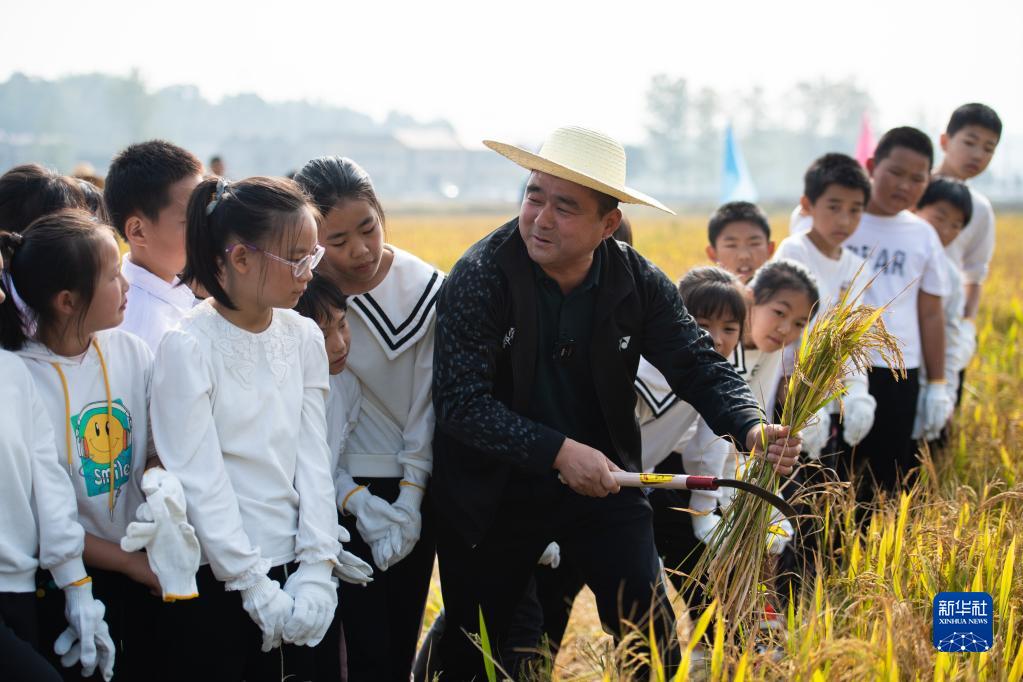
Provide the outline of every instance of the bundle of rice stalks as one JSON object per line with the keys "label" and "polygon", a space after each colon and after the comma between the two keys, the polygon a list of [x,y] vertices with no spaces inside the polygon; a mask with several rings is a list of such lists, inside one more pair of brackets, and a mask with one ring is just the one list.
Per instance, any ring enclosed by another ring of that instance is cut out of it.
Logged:
{"label": "bundle of rice stalks", "polygon": [[[894,374],[906,377],[898,342],[887,330],[881,317],[885,307],[871,307],[860,302],[865,287],[853,296],[851,286],[832,307],[818,313],[810,332],[803,335],[793,373],[788,382],[781,420],[796,435],[827,405],[845,393],[843,378],[855,371],[865,371],[872,366],[872,351],[877,351]],[[721,612],[727,617],[730,637],[749,642],[756,633],[756,625],[765,617],[770,581],[767,538],[778,530],[771,507],[756,497],[739,494],[731,505],[724,510],[723,519],[691,578],[705,578],[709,594],[718,600]],[[763,457],[752,457],[749,461],[742,478],[769,490],[777,490],[781,479],[772,465]]]}

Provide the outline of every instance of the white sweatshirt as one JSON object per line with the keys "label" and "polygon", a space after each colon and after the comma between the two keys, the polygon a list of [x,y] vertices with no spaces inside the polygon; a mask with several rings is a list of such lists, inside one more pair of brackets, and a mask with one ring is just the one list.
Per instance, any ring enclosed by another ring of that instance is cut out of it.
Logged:
{"label": "white sweatshirt", "polygon": [[57,585],[63,587],[86,576],[81,557],[84,549],[84,532],[77,520],[75,493],[67,476],[58,462],[51,422],[34,383],[23,362],[10,352],[0,350],[0,404],[5,408],[0,414],[0,457],[5,465],[5,474],[0,480],[0,528],[0,592],[26,593],[35,591],[35,575],[37,567],[50,570]]}
{"label": "white sweatshirt", "polygon": [[[434,416],[431,394],[436,298],[444,278],[441,272],[408,252],[388,245],[394,256],[390,269],[382,282],[370,292],[350,297],[348,318],[351,332],[351,348],[346,371],[351,371],[362,386],[361,413],[341,458],[340,466],[351,476],[400,478],[424,487],[432,469],[432,443]],[[341,489],[339,482],[338,496],[343,499],[351,489]]]}
{"label": "white sweatshirt", "polygon": [[127,305],[123,322],[119,328],[136,335],[143,339],[155,354],[164,333],[177,325],[185,314],[197,303],[191,290],[176,278],[169,283],[132,262],[129,255],[122,259],[121,272],[130,285],[127,295]]}
{"label": "white sweatshirt", "polygon": [[208,300],[191,309],[178,327],[164,335],[156,357],[151,410],[155,442],[165,468],[180,479],[187,499],[189,521],[194,525],[203,550],[203,559],[229,590],[244,590],[273,567],[295,560],[302,562],[336,561],[340,548],[326,436],[325,401],[328,388],[328,366],[322,334],[314,322],[290,310],[275,309],[269,328],[257,334],[242,330],[221,317]]}
{"label": "white sweatshirt", "polygon": [[[124,536],[127,525],[134,520],[137,508],[145,499],[140,487],[147,458],[154,453],[150,436],[148,411],[153,357],[147,346],[138,337],[115,328],[95,333],[94,341],[83,355],[71,358],[57,355],[38,342],[29,342],[19,353],[32,375],[52,424],[59,463],[71,480],[77,497],[79,520],[86,532],[116,544]],[[112,422],[108,423],[107,385],[97,344],[107,371]],[[61,377],[62,373],[67,382],[67,403]],[[114,491],[111,496],[111,471]]]}
{"label": "white sweatshirt", "polygon": [[[681,453],[685,474],[722,477],[731,442],[714,433],[692,405],[679,399],[671,390],[662,374],[645,359],[641,357],[635,384],[638,396],[636,414],[641,427],[642,463],[644,471],[651,471],[662,461],[675,452]],[[690,507],[700,511],[714,511],[721,496],[720,490],[710,491],[692,491],[690,495]]]}

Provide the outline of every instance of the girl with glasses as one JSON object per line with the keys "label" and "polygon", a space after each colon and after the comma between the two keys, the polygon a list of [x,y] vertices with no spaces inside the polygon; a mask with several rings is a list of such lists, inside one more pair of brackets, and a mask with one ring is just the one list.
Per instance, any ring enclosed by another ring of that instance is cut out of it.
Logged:
{"label": "girl with glasses", "polygon": [[195,667],[201,660],[203,678],[230,680],[280,680],[282,675],[315,680],[340,679],[339,637],[327,637],[338,608],[337,582],[333,577],[341,549],[325,431],[325,400],[328,389],[328,363],[322,334],[316,324],[291,310],[304,292],[322,252],[316,241],[318,212],[293,181],[256,176],[234,184],[213,178],[201,182],[191,196],[187,212],[185,280],[198,282],[211,296],[188,313],[178,328],[166,333],[158,350],[153,381],[153,435],[168,470],[179,476],[205,557],[197,577],[200,597],[192,602],[189,620],[178,628],[178,645],[191,655],[182,657],[180,680],[200,675]]}

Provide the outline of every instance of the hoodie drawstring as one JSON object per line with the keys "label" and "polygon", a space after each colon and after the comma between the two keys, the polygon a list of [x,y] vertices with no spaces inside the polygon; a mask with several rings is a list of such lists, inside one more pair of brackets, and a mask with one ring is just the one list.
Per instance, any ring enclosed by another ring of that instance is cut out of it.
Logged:
{"label": "hoodie drawstring", "polygon": [[[95,349],[100,362],[104,383],[107,407],[106,437],[107,441],[109,486],[108,499],[108,509],[112,511],[114,506],[115,492],[115,465],[110,436],[110,424],[113,418],[112,413],[112,400],[107,367],[97,339],[93,337],[92,345]],[[69,476],[72,472],[72,450],[71,445],[72,439],[71,430],[70,397],[68,385],[65,375],[58,363],[50,362],[51,366],[55,369],[60,379],[63,391],[65,403],[65,431]]]}

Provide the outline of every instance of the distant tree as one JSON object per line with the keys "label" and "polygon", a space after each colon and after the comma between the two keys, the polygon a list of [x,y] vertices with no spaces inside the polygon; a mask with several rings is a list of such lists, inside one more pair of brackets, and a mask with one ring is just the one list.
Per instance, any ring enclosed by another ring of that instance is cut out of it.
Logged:
{"label": "distant tree", "polygon": [[690,107],[688,86],[685,78],[674,78],[664,74],[657,74],[652,78],[646,94],[648,120],[647,131],[651,165],[658,176],[660,188],[677,193],[685,183],[686,177],[687,127]]}

